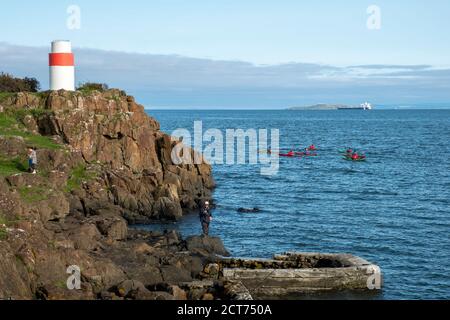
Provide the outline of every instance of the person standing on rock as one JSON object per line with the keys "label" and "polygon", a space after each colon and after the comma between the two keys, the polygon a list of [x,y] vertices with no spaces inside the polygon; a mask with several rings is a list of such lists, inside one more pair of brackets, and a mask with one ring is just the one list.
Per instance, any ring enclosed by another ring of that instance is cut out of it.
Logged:
{"label": "person standing on rock", "polygon": [[32,149],[34,148],[29,148],[28,153],[29,173],[36,174],[37,158],[36,150]]}
{"label": "person standing on rock", "polygon": [[204,236],[208,236],[209,234],[209,227],[212,220],[213,220],[212,215],[210,211],[210,206],[209,201],[206,201],[202,207],[200,209],[200,219]]}

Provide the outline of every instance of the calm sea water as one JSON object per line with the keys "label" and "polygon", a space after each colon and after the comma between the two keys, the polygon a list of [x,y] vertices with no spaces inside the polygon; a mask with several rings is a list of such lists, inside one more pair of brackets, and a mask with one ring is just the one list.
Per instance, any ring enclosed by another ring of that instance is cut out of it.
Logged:
{"label": "calm sea water", "polygon": [[[279,175],[269,177],[260,175],[260,167],[252,165],[214,166],[214,175],[217,182],[215,197],[218,204],[212,229],[213,234],[221,237],[234,256],[270,257],[275,253],[287,251],[320,252],[343,252],[355,254],[379,265],[384,275],[384,290],[379,299],[423,299],[450,298],[450,110],[423,111],[419,110],[379,110],[370,112],[356,111],[149,111],[150,115],[159,120],[164,131],[170,133],[177,128],[192,129],[194,120],[202,120],[204,129],[213,128],[225,129],[230,128],[279,128],[281,132],[280,147],[305,146],[313,143],[320,147],[319,158],[281,158]],[[177,229],[185,236],[201,233],[198,217],[191,214],[178,223],[148,226],[152,229]],[[348,146],[367,151],[368,161],[364,163],[345,162],[337,151]],[[264,210],[259,214],[237,214],[238,207],[256,207]]]}

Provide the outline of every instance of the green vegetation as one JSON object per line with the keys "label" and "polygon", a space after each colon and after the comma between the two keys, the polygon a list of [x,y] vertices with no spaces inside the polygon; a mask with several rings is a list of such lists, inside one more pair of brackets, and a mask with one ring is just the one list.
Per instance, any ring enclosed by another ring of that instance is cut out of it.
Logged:
{"label": "green vegetation", "polygon": [[16,125],[17,125],[17,121],[15,118],[8,115],[5,114],[7,113],[0,113],[0,130],[4,128],[10,128]]}
{"label": "green vegetation", "polygon": [[103,83],[97,83],[88,82],[84,83],[81,83],[76,90],[86,95],[88,95],[95,91],[103,92],[109,89],[108,85]]}
{"label": "green vegetation", "polygon": [[10,97],[14,95],[14,93],[4,92],[0,92],[0,102],[4,101]]}
{"label": "green vegetation", "polygon": [[26,160],[21,158],[7,159],[1,156],[1,153],[0,156],[0,176],[9,176],[27,171],[27,167],[28,165]]}
{"label": "green vegetation", "polygon": [[46,188],[38,186],[33,186],[29,187],[23,187],[19,189],[19,193],[21,197],[25,202],[29,203],[33,203],[45,200],[47,200],[49,191],[48,188]]}
{"label": "green vegetation", "polygon": [[34,92],[33,95],[37,97],[42,100],[43,100],[47,99],[51,91],[42,91],[38,92]]}
{"label": "green vegetation", "polygon": [[51,115],[52,113],[51,111],[43,108],[36,108],[34,109],[25,109],[13,110],[15,111],[8,110],[5,114],[16,119],[18,122],[23,123],[26,117],[30,115],[38,119],[46,115]]}
{"label": "green vegetation", "polygon": [[61,289],[65,289],[66,291],[67,287],[67,282],[62,280],[58,280],[60,281],[56,281],[55,284],[56,287]]}
{"label": "green vegetation", "polygon": [[[48,137],[34,134],[27,132],[25,128],[20,119],[24,119],[24,111],[10,113],[12,112],[0,113],[0,136],[11,137],[15,136],[22,137],[29,146],[41,149],[50,149],[54,150],[62,148],[61,146],[53,141]],[[33,114],[34,111],[36,115],[37,114],[42,114],[42,110],[36,109],[38,110],[29,110],[29,114]]]}
{"label": "green vegetation", "polygon": [[22,79],[23,78],[17,78],[9,74],[1,72],[0,75],[0,92],[9,92],[13,93],[18,92],[35,92],[39,91],[40,87],[39,81],[35,78],[30,78],[26,77]]}
{"label": "green vegetation", "polygon": [[84,164],[80,164],[72,170],[65,189],[68,192],[72,192],[72,191],[80,189],[83,183],[91,180],[95,178],[96,174],[93,172],[89,172]]}

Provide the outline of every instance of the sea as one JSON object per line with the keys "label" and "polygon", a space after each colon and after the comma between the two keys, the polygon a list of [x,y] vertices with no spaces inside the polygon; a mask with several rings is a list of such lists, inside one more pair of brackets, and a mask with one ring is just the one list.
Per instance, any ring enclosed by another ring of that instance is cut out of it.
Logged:
{"label": "sea", "polygon": [[[260,164],[214,165],[213,172],[217,185],[214,196],[217,206],[213,213],[214,218],[210,234],[221,237],[233,256],[267,258],[286,251],[340,253],[354,254],[380,266],[383,274],[383,289],[380,294],[369,296],[370,299],[450,299],[450,110],[343,110],[339,111],[239,110],[147,110],[148,114],[160,122],[162,130],[170,134],[176,129],[183,128],[193,132],[194,121],[202,121],[203,131],[212,128],[224,131],[228,129],[280,129],[280,149],[302,149],[314,143],[318,148],[318,157],[280,158],[278,174],[270,176],[262,175]],[[153,230],[176,229],[185,237],[202,233],[197,214],[191,214],[176,223],[162,223],[139,227]],[[365,162],[345,161],[339,150],[351,147],[365,153],[368,158]],[[257,207],[262,211],[258,214],[238,213],[240,207],[250,208]]]}

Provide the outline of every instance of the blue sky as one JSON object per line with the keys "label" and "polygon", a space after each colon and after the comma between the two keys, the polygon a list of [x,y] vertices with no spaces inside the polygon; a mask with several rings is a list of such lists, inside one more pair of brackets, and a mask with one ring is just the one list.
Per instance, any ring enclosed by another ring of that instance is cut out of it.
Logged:
{"label": "blue sky", "polygon": [[[0,18],[0,70],[39,77],[43,86],[47,85],[45,66],[24,66],[20,60],[42,62],[39,58],[26,55],[42,55],[52,39],[71,39],[76,49],[79,81],[103,80],[114,86],[121,86],[151,105],[182,106],[216,106],[230,107],[245,106],[278,107],[323,102],[355,103],[364,97],[380,103],[449,102],[450,56],[450,0],[387,1],[375,0],[319,1],[209,0],[91,1],[80,0],[66,1],[41,0],[24,2],[12,1],[2,5]],[[81,10],[81,30],[69,30],[66,26],[68,5],[77,4]],[[365,24],[369,16],[365,10],[374,3],[381,9],[381,30],[369,30]],[[112,66],[104,64],[109,58],[120,64]]]}

